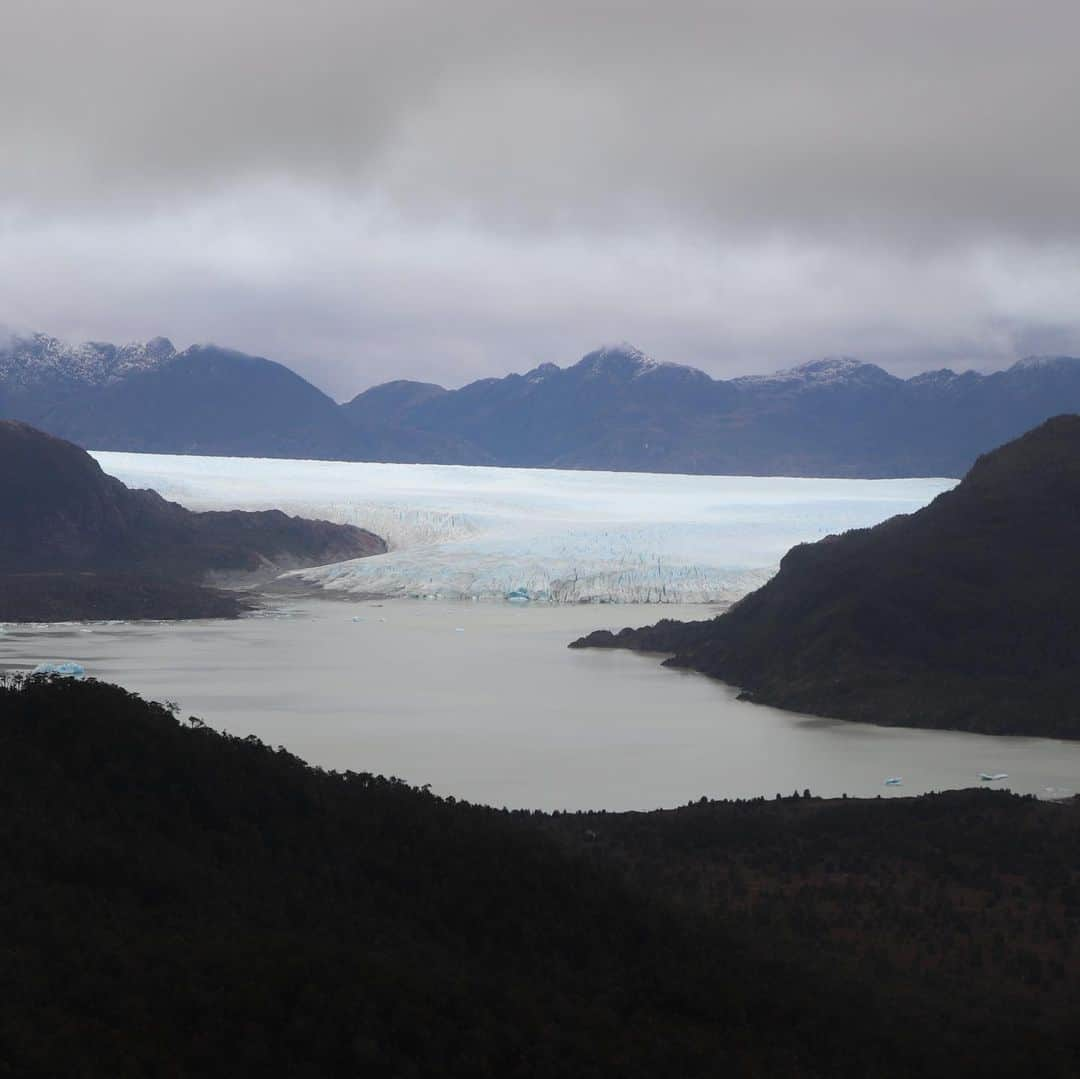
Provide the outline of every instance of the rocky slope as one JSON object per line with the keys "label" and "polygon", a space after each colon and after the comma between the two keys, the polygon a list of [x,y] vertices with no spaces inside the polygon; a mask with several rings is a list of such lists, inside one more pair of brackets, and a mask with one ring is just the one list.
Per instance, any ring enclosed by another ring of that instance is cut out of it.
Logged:
{"label": "rocky slope", "polygon": [[919,512],[790,550],[774,578],[715,620],[697,623],[660,622],[645,629],[595,633],[574,643],[575,647],[622,647],[673,654],[667,664],[694,669],[742,687],[750,699],[804,712],[885,724],[1080,738],[1080,451],[1080,415],[1058,416],[1017,440],[981,457],[961,483]]}
{"label": "rocky slope", "polygon": [[[16,620],[64,617],[131,617],[127,614],[101,613],[112,602],[116,610],[153,609],[156,595],[169,611],[192,606],[179,600],[180,590],[198,589],[205,576],[257,578],[300,566],[308,566],[384,552],[384,541],[363,529],[288,516],[276,510],[253,513],[234,511],[192,513],[149,490],[131,490],[105,473],[85,451],[19,422],[0,420],[0,574],[4,575],[0,601],[0,619]],[[115,601],[87,575],[104,575],[112,582]],[[206,610],[218,612],[221,598],[206,592]],[[32,613],[36,594],[42,605],[42,613]],[[28,575],[38,575],[32,588]],[[62,615],[66,597],[70,608]]]}

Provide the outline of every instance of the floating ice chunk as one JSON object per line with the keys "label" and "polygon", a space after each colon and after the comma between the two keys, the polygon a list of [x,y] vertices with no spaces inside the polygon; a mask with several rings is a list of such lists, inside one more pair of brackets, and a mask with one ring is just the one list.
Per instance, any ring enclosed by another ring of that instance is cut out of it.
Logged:
{"label": "floating ice chunk", "polygon": [[40,662],[30,673],[37,676],[48,676],[65,677],[77,679],[83,679],[86,675],[85,668],[79,663],[72,661],[64,661],[60,662]]}

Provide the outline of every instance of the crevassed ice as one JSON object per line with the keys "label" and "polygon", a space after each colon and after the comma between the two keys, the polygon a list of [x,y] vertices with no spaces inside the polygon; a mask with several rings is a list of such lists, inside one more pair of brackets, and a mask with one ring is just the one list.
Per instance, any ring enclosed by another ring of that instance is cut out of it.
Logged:
{"label": "crevassed ice", "polygon": [[730,602],[768,579],[790,546],[915,510],[955,483],[951,479],[843,480],[700,476],[153,455],[95,452],[104,470],[131,486],[150,487],[192,509],[281,509],[289,513],[363,526],[385,538],[391,549],[386,555],[344,562],[291,574],[326,589],[354,593],[462,598],[503,598],[512,593],[551,602]]}

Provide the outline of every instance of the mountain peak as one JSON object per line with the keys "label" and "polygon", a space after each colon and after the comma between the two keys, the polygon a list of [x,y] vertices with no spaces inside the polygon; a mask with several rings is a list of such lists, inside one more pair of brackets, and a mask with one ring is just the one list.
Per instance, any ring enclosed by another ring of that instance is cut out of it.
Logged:
{"label": "mountain peak", "polygon": [[603,345],[585,355],[575,366],[591,373],[607,372],[633,374],[658,366],[657,362],[632,345],[624,341],[619,343]]}
{"label": "mountain peak", "polygon": [[785,374],[815,382],[849,381],[856,378],[862,379],[867,376],[892,378],[888,373],[876,365],[862,361],[850,356],[829,356],[816,360],[807,362],[792,368]]}
{"label": "mountain peak", "polygon": [[156,359],[162,359],[169,358],[175,354],[176,350],[171,340],[163,336],[156,336],[145,342],[141,347],[143,351],[148,355]]}
{"label": "mountain peak", "polygon": [[533,383],[540,382],[551,376],[561,373],[562,369],[555,364],[550,362],[545,362],[527,372],[525,376],[526,380]]}
{"label": "mountain peak", "polygon": [[615,344],[605,345],[587,354],[572,369],[583,371],[588,375],[593,376],[605,373],[632,378],[657,372],[688,372],[697,377],[708,379],[707,375],[695,368],[676,363],[657,361],[641,350],[625,341]]}
{"label": "mountain peak", "polygon": [[868,363],[849,356],[827,356],[820,359],[806,362],[768,375],[746,376],[733,381],[745,385],[757,385],[785,383],[816,387],[828,384],[871,385],[900,381],[875,364]]}
{"label": "mountain peak", "polygon": [[35,333],[28,337],[14,337],[4,346],[0,347],[0,376],[11,386],[25,388],[48,381],[87,386],[107,385],[138,371],[150,369],[170,360],[177,354],[168,338],[157,337],[145,342],[134,342],[120,346],[105,342],[87,341],[75,345],[41,333]]}

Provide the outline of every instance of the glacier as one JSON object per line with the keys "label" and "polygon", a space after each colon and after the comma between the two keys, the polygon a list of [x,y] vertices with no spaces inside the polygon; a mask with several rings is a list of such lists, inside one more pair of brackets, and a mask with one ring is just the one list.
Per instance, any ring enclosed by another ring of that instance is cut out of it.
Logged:
{"label": "glacier", "polygon": [[105,471],[133,487],[149,487],[192,510],[280,508],[288,513],[362,526],[384,537],[390,549],[386,554],[286,574],[295,581],[338,594],[486,600],[528,597],[530,602],[731,603],[769,578],[790,546],[916,510],[956,483],[953,479],[856,480],[709,476],[160,455],[114,452],[92,452]]}

